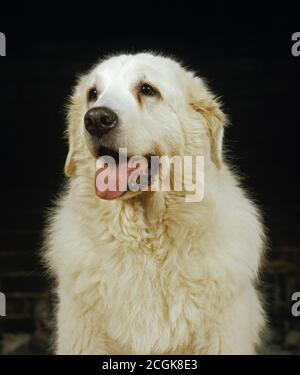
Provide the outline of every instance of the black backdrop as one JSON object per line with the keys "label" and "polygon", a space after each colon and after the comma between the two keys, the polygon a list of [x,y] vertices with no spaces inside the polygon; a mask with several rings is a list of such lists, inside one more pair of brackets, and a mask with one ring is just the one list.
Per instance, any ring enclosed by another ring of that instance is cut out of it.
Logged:
{"label": "black backdrop", "polygon": [[[263,210],[269,234],[271,256],[280,258],[285,249],[296,249],[292,263],[299,262],[300,231],[299,180],[299,105],[300,57],[293,57],[291,35],[298,29],[293,17],[297,15],[295,7],[270,9],[262,16],[261,9],[245,8],[236,13],[225,14],[226,7],[214,4],[208,12],[199,5],[182,7],[175,4],[166,6],[141,3],[130,6],[114,4],[110,8],[101,4],[79,4],[76,14],[67,7],[44,6],[38,10],[32,6],[10,8],[0,13],[0,31],[5,33],[7,41],[7,56],[0,59],[1,188],[0,188],[1,226],[0,230],[2,259],[0,269],[0,289],[16,300],[24,295],[41,296],[49,287],[47,281],[40,277],[41,270],[36,257],[40,241],[46,207],[50,206],[63,181],[63,168],[67,147],[62,137],[65,124],[64,105],[78,74],[86,70],[100,58],[109,53],[152,50],[177,56],[188,66],[207,79],[214,92],[223,97],[224,109],[229,115],[232,124],[226,131],[225,142],[229,157],[245,178],[245,185]],[[36,301],[34,299],[29,313],[18,317],[17,307],[12,307],[11,315],[1,321],[4,332],[36,331],[36,323],[32,317]]]}

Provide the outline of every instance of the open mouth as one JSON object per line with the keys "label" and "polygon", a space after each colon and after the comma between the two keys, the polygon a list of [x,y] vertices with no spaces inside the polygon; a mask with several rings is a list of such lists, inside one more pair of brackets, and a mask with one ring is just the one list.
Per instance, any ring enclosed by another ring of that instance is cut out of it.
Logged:
{"label": "open mouth", "polygon": [[96,164],[95,186],[96,194],[100,199],[112,200],[122,196],[129,191],[135,192],[140,191],[147,191],[153,182],[157,174],[158,168],[153,161],[150,154],[143,156],[128,155],[126,148],[120,148],[118,151],[104,147],[101,147],[98,152],[98,158]]}
{"label": "open mouth", "polygon": [[100,147],[98,151],[98,157],[105,157],[107,156],[111,157],[117,161],[119,160],[120,153],[119,152],[106,147]]}

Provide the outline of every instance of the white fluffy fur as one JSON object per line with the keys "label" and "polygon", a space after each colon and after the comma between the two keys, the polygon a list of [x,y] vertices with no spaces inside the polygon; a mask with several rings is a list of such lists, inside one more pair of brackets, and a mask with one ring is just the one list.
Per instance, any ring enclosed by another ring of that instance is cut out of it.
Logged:
{"label": "white fluffy fur", "polygon": [[[56,352],[61,354],[254,354],[264,322],[264,315],[255,286],[263,248],[263,231],[258,212],[239,185],[237,178],[222,160],[222,138],[225,118],[217,102],[201,79],[196,77],[171,59],[150,54],[114,56],[99,64],[80,80],[71,99],[68,130],[70,149],[66,164],[66,173],[71,176],[68,185],[51,217],[47,234],[45,257],[47,264],[57,281],[57,329]],[[88,150],[83,133],[83,117],[88,108],[86,101],[87,91],[92,84],[99,85],[102,93],[95,105],[106,105],[112,107],[122,119],[122,126],[117,138],[108,141],[117,146],[126,147],[133,153],[146,153],[157,149],[169,155],[205,155],[205,194],[202,202],[186,204],[183,193],[173,192],[142,193],[133,197],[107,201],[97,198],[94,189],[95,160]],[[153,82],[160,91],[162,99],[146,98],[142,105],[135,98],[132,87],[138,78]]]}

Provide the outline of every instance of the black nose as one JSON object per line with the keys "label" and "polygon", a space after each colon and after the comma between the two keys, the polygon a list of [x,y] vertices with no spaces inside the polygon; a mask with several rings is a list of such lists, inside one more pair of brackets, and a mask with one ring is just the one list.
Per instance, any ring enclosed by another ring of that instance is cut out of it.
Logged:
{"label": "black nose", "polygon": [[118,118],[115,112],[106,107],[95,107],[87,111],[84,118],[84,122],[86,130],[92,135],[95,136],[100,137],[112,130],[118,123]]}

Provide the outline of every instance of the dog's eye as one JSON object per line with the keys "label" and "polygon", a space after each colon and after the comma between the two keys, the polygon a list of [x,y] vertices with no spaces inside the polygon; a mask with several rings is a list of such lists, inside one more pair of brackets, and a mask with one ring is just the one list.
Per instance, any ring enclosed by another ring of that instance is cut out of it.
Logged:
{"label": "dog's eye", "polygon": [[91,88],[88,93],[88,100],[89,102],[96,101],[98,97],[98,93],[96,88]]}
{"label": "dog's eye", "polygon": [[149,96],[153,96],[157,94],[157,91],[150,85],[146,83],[142,83],[144,84],[141,84],[140,88],[140,92],[144,95]]}

